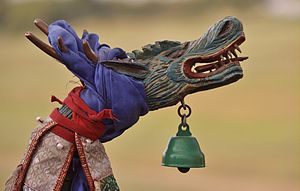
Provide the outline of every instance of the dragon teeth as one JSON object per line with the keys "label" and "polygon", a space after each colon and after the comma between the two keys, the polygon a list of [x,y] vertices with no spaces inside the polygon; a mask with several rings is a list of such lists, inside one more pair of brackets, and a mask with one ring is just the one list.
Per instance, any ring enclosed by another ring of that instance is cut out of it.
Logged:
{"label": "dragon teeth", "polygon": [[191,69],[191,70],[193,73],[197,73],[196,68],[197,67],[196,64],[194,64]]}
{"label": "dragon teeth", "polygon": [[225,54],[226,59],[229,60],[229,55],[227,54]]}
{"label": "dragon teeth", "polygon": [[230,51],[232,55],[233,54],[237,59],[238,56],[234,49]]}
{"label": "dragon teeth", "polygon": [[240,48],[236,43],[234,46],[241,54],[242,52]]}

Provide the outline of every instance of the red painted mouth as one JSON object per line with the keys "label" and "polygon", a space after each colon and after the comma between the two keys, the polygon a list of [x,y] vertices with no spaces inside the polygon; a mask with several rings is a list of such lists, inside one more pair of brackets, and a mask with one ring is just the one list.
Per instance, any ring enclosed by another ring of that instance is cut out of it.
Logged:
{"label": "red painted mouth", "polygon": [[239,46],[240,45],[245,41],[245,36],[243,35],[239,37],[236,40],[226,47],[212,54],[201,56],[197,56],[187,59],[183,64],[183,71],[187,77],[192,78],[203,78],[214,75],[215,74],[221,72],[226,69],[232,66],[233,65],[240,65],[240,62],[245,60],[249,58],[247,57],[239,57],[236,51],[236,50],[241,53],[243,53],[242,52]]}

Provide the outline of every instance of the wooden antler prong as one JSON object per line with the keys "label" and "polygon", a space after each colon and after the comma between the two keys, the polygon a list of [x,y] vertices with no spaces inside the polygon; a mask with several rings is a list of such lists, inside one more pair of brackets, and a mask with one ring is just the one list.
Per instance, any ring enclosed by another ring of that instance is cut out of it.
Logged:
{"label": "wooden antler prong", "polygon": [[33,34],[30,32],[26,32],[25,35],[26,38],[28,39],[35,45],[44,52],[50,56],[58,60],[60,60],[59,56],[58,56],[53,48],[47,44],[42,41]]}
{"label": "wooden antler prong", "polygon": [[64,42],[61,36],[59,36],[58,39],[58,48],[63,52],[68,52],[68,48],[67,47],[64,43]]}
{"label": "wooden antler prong", "polygon": [[99,59],[97,55],[95,53],[91,48],[88,42],[89,41],[84,40],[83,43],[83,50],[88,59],[90,59],[93,63],[97,63]]}
{"label": "wooden antler prong", "polygon": [[46,24],[43,20],[39,19],[35,19],[34,22],[34,23],[44,34],[48,35],[49,34],[47,22]]}

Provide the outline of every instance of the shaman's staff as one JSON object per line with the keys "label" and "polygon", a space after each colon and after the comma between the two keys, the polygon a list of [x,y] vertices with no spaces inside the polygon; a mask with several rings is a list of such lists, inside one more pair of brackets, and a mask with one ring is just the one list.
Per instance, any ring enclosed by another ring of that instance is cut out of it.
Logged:
{"label": "shaman's staff", "polygon": [[80,39],[70,25],[64,21],[60,20],[48,25],[38,18],[34,23],[48,37],[50,45],[45,43],[29,32],[25,34],[30,41],[47,54],[56,59],[81,80],[82,86],[74,88],[63,101],[53,96],[52,100],[60,103],[62,107],[54,109],[50,116],[44,119],[38,118],[38,127],[33,131],[28,148],[22,160],[6,183],[6,190],[46,191],[51,190],[92,190],[119,190],[102,143],[109,141],[120,135],[138,121],[139,117],[144,115],[151,111],[174,105],[183,99],[186,95],[223,86],[237,81],[242,78],[243,74],[240,62],[248,58],[238,56],[237,51],[241,52],[239,46],[246,40],[241,22],[234,17],[227,17],[215,23],[199,40],[180,43],[176,41],[160,41],[144,46],[141,51],[137,50],[127,53],[120,48],[112,48],[105,44],[100,44],[98,35],[85,31]]}

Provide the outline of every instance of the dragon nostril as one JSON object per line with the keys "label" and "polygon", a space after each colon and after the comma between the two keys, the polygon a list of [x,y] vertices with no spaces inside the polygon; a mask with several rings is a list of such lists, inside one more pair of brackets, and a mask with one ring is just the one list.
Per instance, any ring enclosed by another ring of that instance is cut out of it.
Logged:
{"label": "dragon nostril", "polygon": [[221,36],[225,34],[229,31],[231,30],[232,26],[233,26],[231,21],[226,21],[223,25],[218,35],[219,36]]}

